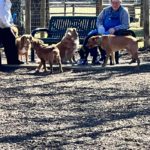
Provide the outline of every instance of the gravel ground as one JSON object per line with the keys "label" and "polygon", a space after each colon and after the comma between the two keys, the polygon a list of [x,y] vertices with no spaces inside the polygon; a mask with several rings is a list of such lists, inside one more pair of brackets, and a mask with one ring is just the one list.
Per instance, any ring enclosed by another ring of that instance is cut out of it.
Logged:
{"label": "gravel ground", "polygon": [[126,54],[121,57],[122,63],[118,66],[109,66],[104,69],[101,68],[81,71],[80,69],[65,69],[64,73],[56,73],[51,75],[47,73],[32,74],[32,70],[35,68],[23,67],[16,68],[2,67],[0,73],[0,150],[46,150],[99,150],[103,149],[110,150],[150,150],[150,66],[149,49],[139,53],[142,63],[139,71],[135,70],[135,63],[131,66],[126,63],[130,60],[129,59]]}

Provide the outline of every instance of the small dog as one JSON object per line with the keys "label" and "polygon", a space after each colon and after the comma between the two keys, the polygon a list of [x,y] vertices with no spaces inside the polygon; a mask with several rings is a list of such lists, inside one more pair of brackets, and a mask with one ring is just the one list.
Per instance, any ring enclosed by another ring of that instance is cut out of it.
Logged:
{"label": "small dog", "polygon": [[26,63],[30,62],[28,60],[28,58],[29,52],[31,48],[31,42],[33,37],[32,36],[28,34],[25,34],[17,38],[16,39],[16,43],[18,50],[19,58],[22,62],[23,57],[22,59],[23,54],[24,56],[25,54]]}
{"label": "small dog", "polygon": [[89,39],[87,45],[90,49],[91,48],[98,46],[102,46],[100,47],[106,50],[106,59],[103,64],[102,66],[105,67],[107,65],[108,59],[111,54],[113,62],[114,64],[114,55],[113,53],[118,50],[121,49],[119,50],[123,50],[125,49],[129,51],[127,52],[130,52],[132,56],[132,60],[131,60],[130,64],[134,62],[136,59],[137,63],[138,69],[140,64],[140,59],[138,57],[138,42],[142,41],[142,39],[137,40],[135,37],[131,36],[123,36],[107,35],[101,36],[97,35],[99,36],[93,36],[90,38]]}
{"label": "small dog", "polygon": [[55,62],[59,64],[59,71],[62,72],[63,72],[61,61],[60,52],[58,48],[54,45],[47,46],[43,44],[43,41],[34,38],[32,41],[32,46],[36,52],[37,56],[39,57],[41,61],[39,65],[36,70],[36,72],[39,72],[43,64],[43,68],[45,72],[47,71],[46,66],[46,62],[48,61],[50,65],[50,72],[53,73],[53,63]]}
{"label": "small dog", "polygon": [[79,36],[77,32],[76,28],[68,28],[66,31],[65,35],[64,36],[60,42],[56,44],[56,47],[60,50],[60,54],[62,61],[62,63],[66,63],[69,60],[70,63],[76,62],[75,57],[75,52],[77,52],[79,44]]}

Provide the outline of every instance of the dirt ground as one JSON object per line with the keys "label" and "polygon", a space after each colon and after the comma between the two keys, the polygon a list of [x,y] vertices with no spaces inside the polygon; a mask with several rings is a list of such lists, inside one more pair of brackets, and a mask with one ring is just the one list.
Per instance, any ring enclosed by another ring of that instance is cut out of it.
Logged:
{"label": "dirt ground", "polygon": [[135,68],[136,64],[130,65],[128,64],[129,58],[125,53],[120,59],[122,60],[120,65],[110,66],[108,65],[105,69],[99,66],[96,66],[91,69],[86,68],[66,69],[61,74],[56,71],[54,74],[45,73],[33,74],[34,67],[21,67],[17,68],[13,67],[1,67],[0,70],[0,138],[0,150],[74,150],[99,150],[103,149],[110,150],[150,150],[150,49],[140,52],[141,65],[139,72]]}

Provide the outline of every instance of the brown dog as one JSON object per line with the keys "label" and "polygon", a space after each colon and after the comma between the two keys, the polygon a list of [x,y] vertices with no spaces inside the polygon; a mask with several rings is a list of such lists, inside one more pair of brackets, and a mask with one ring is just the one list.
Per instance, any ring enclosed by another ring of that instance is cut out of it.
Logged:
{"label": "brown dog", "polygon": [[60,55],[62,60],[62,63],[66,63],[69,60],[70,63],[76,62],[75,59],[75,51],[76,53],[79,45],[79,38],[78,34],[76,30],[76,28],[68,28],[66,31],[65,35],[64,36],[60,42],[56,44],[56,45],[60,51]]}
{"label": "brown dog", "polygon": [[[87,46],[90,48],[92,48],[97,46],[101,46],[101,48],[106,50],[106,59],[103,64],[102,67],[103,65],[103,67],[107,65],[108,59],[110,55],[113,57],[114,57],[114,54],[113,53],[118,50],[124,50],[124,49],[128,50],[129,53],[131,53],[132,59],[133,60],[129,63],[131,63],[135,60],[137,61],[137,65],[139,69],[140,61],[138,57],[138,42],[142,41],[140,40],[142,39],[138,40],[137,39],[131,36],[123,36],[107,35],[101,36],[97,35],[99,36],[93,36],[90,38],[89,38]],[[111,59],[114,60],[114,58]]]}
{"label": "brown dog", "polygon": [[36,70],[36,72],[40,72],[39,71],[41,68],[43,64],[43,68],[45,72],[47,71],[46,68],[46,62],[48,61],[50,65],[50,70],[52,74],[53,72],[53,63],[55,62],[59,64],[59,71],[62,72],[63,72],[62,67],[60,53],[58,48],[54,45],[47,46],[43,44],[43,41],[34,38],[32,41],[32,46],[36,52],[37,56],[39,57],[41,61],[39,65]]}
{"label": "brown dog", "polygon": [[30,62],[28,60],[28,58],[29,52],[31,48],[31,46],[32,36],[28,34],[25,34],[20,37],[16,38],[16,43],[18,50],[19,58],[22,62],[23,57],[22,59],[23,54],[24,56],[25,54],[26,63]]}

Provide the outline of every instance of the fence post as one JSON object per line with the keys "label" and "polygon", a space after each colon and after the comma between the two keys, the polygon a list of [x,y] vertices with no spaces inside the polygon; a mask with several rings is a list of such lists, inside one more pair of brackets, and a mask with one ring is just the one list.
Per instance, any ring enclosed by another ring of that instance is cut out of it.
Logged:
{"label": "fence post", "polygon": [[[46,26],[46,0],[41,0],[40,11],[40,27],[45,28]],[[42,33],[41,35],[42,39],[44,37],[44,33]]]}
{"label": "fence post", "polygon": [[143,27],[143,12],[144,10],[143,1],[141,1],[141,5],[140,10],[141,10],[140,23],[140,27]]}
{"label": "fence post", "polygon": [[25,3],[25,15],[26,13],[25,18],[25,31],[28,35],[29,34],[31,33],[31,0],[26,0]]}
{"label": "fence post", "polygon": [[144,46],[146,47],[150,45],[150,39],[149,41],[150,35],[150,31],[148,30],[150,30],[149,15],[149,0],[143,0],[143,12],[144,26],[144,37],[145,41],[144,42]]}
{"label": "fence post", "polygon": [[66,7],[67,3],[66,5],[66,0],[64,0],[64,16],[66,16],[66,9],[67,5]]}
{"label": "fence post", "polygon": [[75,4],[72,4],[72,15],[75,16]]}
{"label": "fence post", "polygon": [[96,15],[98,15],[101,11],[103,8],[103,0],[96,0]]}
{"label": "fence post", "polygon": [[41,0],[41,4],[40,13],[40,25],[41,27],[45,27],[46,25],[46,0]]}

